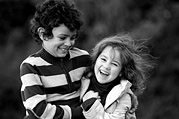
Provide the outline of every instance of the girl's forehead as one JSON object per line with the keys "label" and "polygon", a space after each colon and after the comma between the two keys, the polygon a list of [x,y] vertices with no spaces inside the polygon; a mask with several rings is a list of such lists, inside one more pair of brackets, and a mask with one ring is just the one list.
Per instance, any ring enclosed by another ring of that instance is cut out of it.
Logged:
{"label": "girl's forehead", "polygon": [[108,46],[104,48],[102,52],[103,53],[107,53],[108,51],[111,55],[112,54],[120,52],[115,48],[111,46]]}
{"label": "girl's forehead", "polygon": [[118,58],[116,59],[120,58],[120,54],[119,50],[116,49],[118,48],[114,48],[110,46],[106,46],[108,47],[104,48],[101,54],[102,55],[107,56],[112,59],[115,59]]}

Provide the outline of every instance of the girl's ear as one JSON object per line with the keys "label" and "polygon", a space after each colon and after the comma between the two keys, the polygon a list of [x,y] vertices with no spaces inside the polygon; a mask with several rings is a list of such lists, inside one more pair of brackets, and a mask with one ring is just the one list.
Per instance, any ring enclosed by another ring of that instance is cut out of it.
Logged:
{"label": "girl's ear", "polygon": [[39,27],[37,31],[38,31],[39,36],[41,40],[45,40],[44,35],[45,29],[43,27]]}

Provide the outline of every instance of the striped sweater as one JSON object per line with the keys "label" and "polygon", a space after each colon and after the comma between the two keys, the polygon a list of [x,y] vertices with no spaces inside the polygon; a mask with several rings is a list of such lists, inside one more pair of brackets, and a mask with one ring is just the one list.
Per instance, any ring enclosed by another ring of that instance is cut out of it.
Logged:
{"label": "striped sweater", "polygon": [[26,113],[30,118],[30,119],[34,118],[47,119],[56,119],[56,118],[60,119],[64,118],[65,119],[83,118],[82,112],[79,99],[80,95],[81,79],[83,74],[86,69],[86,67],[90,65],[91,61],[88,52],[81,50],[77,48],[74,48],[70,50],[68,55],[64,58],[58,58],[54,57],[47,52],[43,49],[25,59],[20,66],[20,77],[22,82],[21,93],[22,98],[24,106],[27,110]]}

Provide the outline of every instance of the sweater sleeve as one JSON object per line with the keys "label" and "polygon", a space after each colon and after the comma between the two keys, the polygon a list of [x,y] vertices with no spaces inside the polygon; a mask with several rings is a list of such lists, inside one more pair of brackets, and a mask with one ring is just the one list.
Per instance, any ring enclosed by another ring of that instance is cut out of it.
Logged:
{"label": "sweater sleeve", "polygon": [[88,111],[94,103],[96,100],[96,98],[91,98],[82,103],[82,106],[85,111]]}
{"label": "sweater sleeve", "polygon": [[72,119],[85,119],[84,115],[82,113],[82,107],[80,106],[76,107],[71,107],[72,115]]}
{"label": "sweater sleeve", "polygon": [[[62,107],[54,105],[51,104],[46,102],[46,96],[44,88],[39,76],[37,74],[37,70],[34,69],[36,68],[27,63],[23,63],[20,68],[20,77],[22,82],[21,93],[22,98],[24,107],[25,107],[29,116],[39,118],[46,118],[50,119],[57,118],[62,118],[67,114]],[[68,107],[67,111],[71,110]],[[67,116],[69,116],[68,114]]]}

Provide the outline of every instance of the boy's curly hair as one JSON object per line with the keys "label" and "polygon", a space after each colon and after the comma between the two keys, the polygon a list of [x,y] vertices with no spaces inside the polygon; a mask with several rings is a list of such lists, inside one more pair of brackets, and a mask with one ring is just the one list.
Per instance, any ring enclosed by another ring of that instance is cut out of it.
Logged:
{"label": "boy's curly hair", "polygon": [[38,28],[41,27],[45,29],[44,33],[44,36],[51,38],[53,37],[52,30],[55,27],[57,27],[61,24],[63,24],[68,27],[70,31],[79,30],[83,24],[83,21],[81,17],[81,12],[76,9],[74,5],[74,3],[71,3],[65,0],[46,0],[45,2],[36,6],[36,11],[34,16],[31,21],[31,28],[30,30],[33,36],[38,43],[41,43],[41,40],[38,33]]}
{"label": "boy's curly hair", "polygon": [[122,69],[121,70],[122,74],[121,77],[122,79],[126,79],[132,83],[132,87],[131,88],[134,93],[137,94],[137,95],[142,93],[146,87],[146,79],[150,77],[147,76],[150,76],[149,73],[154,66],[153,57],[149,54],[149,50],[147,46],[146,47],[146,43],[148,39],[135,40],[128,34],[119,34],[117,35],[105,38],[98,43],[97,44],[93,49],[91,54],[92,60],[92,65],[85,73],[86,76],[89,77],[94,75],[94,66],[96,61],[98,57],[104,49],[108,46],[112,47],[114,49],[119,51],[121,56]]}

